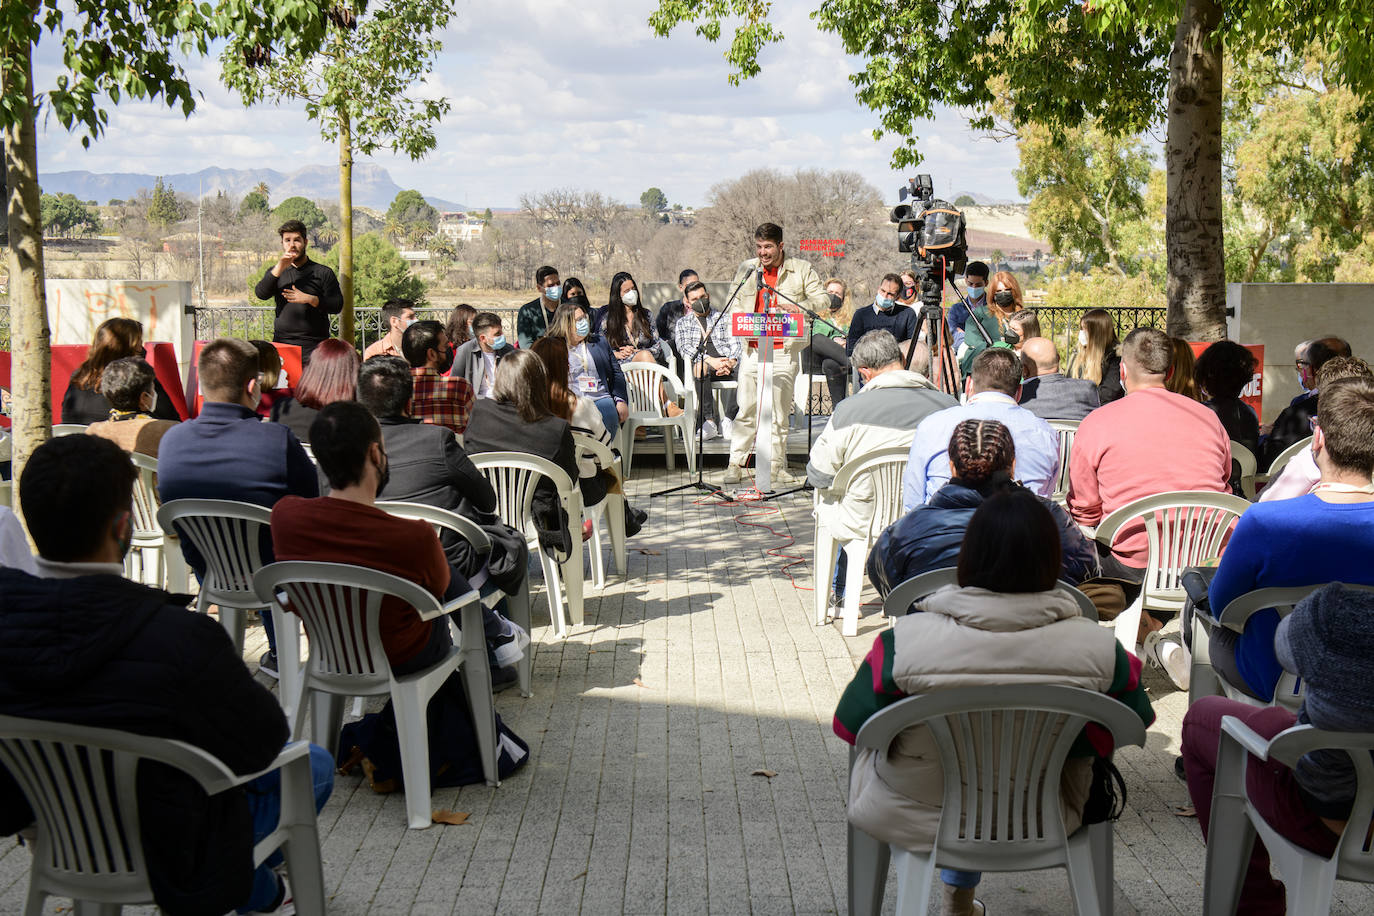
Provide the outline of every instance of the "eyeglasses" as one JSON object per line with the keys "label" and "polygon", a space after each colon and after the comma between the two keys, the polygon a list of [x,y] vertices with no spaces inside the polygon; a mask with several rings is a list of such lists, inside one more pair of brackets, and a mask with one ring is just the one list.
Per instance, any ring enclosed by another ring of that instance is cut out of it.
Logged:
{"label": "eyeglasses", "polygon": [[1299,359],[1295,361],[1295,367],[1300,370],[1304,367],[1309,367],[1312,365],[1308,360]]}

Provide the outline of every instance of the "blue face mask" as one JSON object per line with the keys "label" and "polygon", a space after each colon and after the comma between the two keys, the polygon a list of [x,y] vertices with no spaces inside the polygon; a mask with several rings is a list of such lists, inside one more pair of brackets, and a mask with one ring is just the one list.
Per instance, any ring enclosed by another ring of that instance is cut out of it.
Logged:
{"label": "blue face mask", "polygon": [[874,299],[875,306],[881,311],[886,312],[890,311],[895,305],[895,300],[879,296]]}
{"label": "blue face mask", "polygon": [[575,331],[579,337],[586,337],[590,331],[590,325],[589,320],[584,318],[577,321],[575,325]]}
{"label": "blue face mask", "polygon": [[986,294],[986,287],[967,287],[967,297],[971,299],[981,299]]}
{"label": "blue face mask", "polygon": [[492,339],[491,344],[493,350],[499,350],[504,348],[507,346],[506,339],[503,334]]}
{"label": "blue face mask", "polygon": [[544,296],[551,301],[557,302],[561,299],[562,293],[562,288],[560,284],[544,289]]}

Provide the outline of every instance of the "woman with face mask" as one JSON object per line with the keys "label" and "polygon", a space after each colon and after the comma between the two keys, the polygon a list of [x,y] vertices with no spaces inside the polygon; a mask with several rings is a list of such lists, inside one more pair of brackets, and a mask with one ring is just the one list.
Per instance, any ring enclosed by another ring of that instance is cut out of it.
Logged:
{"label": "woman with face mask", "polygon": [[652,314],[643,304],[637,285],[631,274],[623,271],[615,274],[611,282],[608,305],[594,319],[594,327],[605,338],[618,362],[622,364],[632,361],[666,363],[664,345],[658,336]]}
{"label": "woman with face mask", "polygon": [[593,333],[587,309],[578,300],[561,303],[550,325],[549,335],[565,339],[569,353],[569,387],[575,394],[592,399],[601,413],[606,429],[614,436],[622,422],[628,418],[628,397],[626,383],[622,370],[605,338]]}
{"label": "woman with face mask", "polygon": [[850,365],[845,348],[848,331],[854,309],[848,297],[846,284],[837,278],[826,280],[824,286],[830,301],[830,309],[820,315],[835,328],[815,322],[810,345],[802,350],[802,366],[807,372],[824,374],[831,398],[832,408],[847,396]]}
{"label": "woman with face mask", "polygon": [[1120,373],[1121,360],[1118,340],[1113,319],[1105,309],[1097,308],[1086,312],[1081,319],[1077,347],[1070,360],[1067,374],[1072,378],[1087,379],[1098,385],[1100,403],[1105,404],[1124,396],[1125,392]]}
{"label": "woman with face mask", "polygon": [[1022,309],[1022,294],[1019,284],[1014,275],[1006,271],[996,272],[987,287],[989,291],[986,301],[972,305],[969,319],[964,324],[964,346],[960,356],[960,366],[963,373],[967,375],[977,354],[990,346],[1003,345],[1012,316]]}

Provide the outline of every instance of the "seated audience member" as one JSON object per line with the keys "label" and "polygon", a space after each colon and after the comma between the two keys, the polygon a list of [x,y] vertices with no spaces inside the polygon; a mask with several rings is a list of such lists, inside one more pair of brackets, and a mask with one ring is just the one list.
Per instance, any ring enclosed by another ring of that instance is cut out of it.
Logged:
{"label": "seated audience member", "polygon": [[[129,544],[134,468],[115,443],[92,436],[72,436],[47,441],[33,453],[22,474],[21,503],[39,553],[36,575],[0,568],[0,714],[127,731],[187,742],[213,755],[237,774],[246,775],[269,766],[288,739],[288,726],[275,696],[255,682],[217,621],[185,610],[186,599],[124,579],[122,561]],[[155,903],[169,913],[292,912],[289,887],[268,862],[254,870],[251,856],[254,843],[275,829],[281,802],[279,775],[267,773],[242,787],[208,797],[195,781],[150,763],[137,773],[142,838]],[[33,814],[10,775],[0,767],[0,834],[11,834],[33,822]],[[316,810],[323,806],[333,787],[333,759],[321,747],[310,747]]]}
{"label": "seated audience member", "polygon": [[[444,603],[471,591],[472,585],[449,566],[438,536],[427,521],[397,518],[374,504],[389,477],[388,456],[378,422],[362,404],[340,401],[325,407],[312,425],[311,438],[317,459],[330,484],[329,495],[315,498],[285,497],[272,510],[272,532],[279,559],[351,564],[391,574],[416,583]],[[431,781],[433,785],[460,785],[483,780],[460,674],[455,671],[430,703],[428,714],[431,748]],[[452,650],[451,630],[445,617],[427,621],[401,599],[391,596],[382,599],[379,635],[394,677],[412,674],[434,665]],[[520,658],[529,639],[520,628],[493,615],[497,628],[503,623],[509,632],[496,652],[499,663],[511,665]],[[395,715],[388,700],[379,720],[345,729],[348,735],[366,734],[379,743],[387,729],[370,727]],[[385,757],[366,740],[360,747],[362,755],[380,767]],[[398,768],[385,767],[385,776],[400,777]],[[489,620],[486,627],[490,646],[493,622]],[[347,750],[354,742],[352,738],[339,744]],[[467,754],[454,754],[454,747],[465,749]],[[444,733],[455,728],[462,734]]]}
{"label": "seated audience member", "polygon": [[897,301],[903,289],[903,277],[890,272],[882,277],[872,303],[863,307],[855,308],[847,331],[845,347],[846,355],[851,357],[859,339],[870,330],[888,330],[900,344],[916,337],[918,329],[918,314],[914,309]]}
{"label": "seated audience member", "polygon": [[[1292,457],[1262,489],[1259,496],[1260,502],[1288,499],[1308,494],[1319,483],[1321,475],[1310,446]],[[1344,378],[1361,378],[1374,380],[1374,372],[1365,360],[1352,357],[1334,357],[1326,362],[1316,377],[1315,385],[1329,384]]]}
{"label": "seated audience member", "polygon": [[[1109,630],[1081,617],[1075,600],[1054,590],[1061,567],[1059,527],[1042,501],[1023,488],[991,495],[972,515],[958,555],[958,587],[946,587],[917,603],[922,613],[907,614],[881,633],[839,701],[832,728],[851,745],[864,722],[885,707],[904,698],[974,685],[1060,684],[1103,692],[1123,702],[1148,726],[1155,716],[1140,680],[1140,662],[1121,647]],[[938,751],[927,726],[917,726],[901,734],[888,753],[860,750],[850,772],[848,821],[878,840],[912,850],[929,851],[938,831],[944,787]],[[1111,751],[1087,732],[1080,736],[1065,763],[1060,786],[1066,830],[1078,829],[1092,779],[1093,757]],[[942,868],[945,916],[979,916],[986,910],[973,896],[981,873]],[[1015,634],[1016,651],[1008,651],[1010,634]]]}
{"label": "seated audience member", "polygon": [[445,325],[445,331],[450,347],[455,350],[474,338],[473,325],[477,312],[470,304],[460,303],[452,309],[448,320]]}
{"label": "seated audience member", "polygon": [[[1233,341],[1223,340],[1212,344],[1197,357],[1193,372],[1203,403],[1216,413],[1230,439],[1240,444],[1254,454],[1258,448],[1258,418],[1253,408],[1241,399],[1241,393],[1252,382],[1257,360],[1249,350]],[[1230,485],[1233,493],[1243,496],[1239,462],[1233,459]]]}
{"label": "seated audience member", "polygon": [[967,303],[962,299],[956,299],[950,306],[946,314],[946,323],[951,334],[952,344],[956,351],[964,339],[964,326],[968,319],[970,306],[981,305],[987,293],[986,289],[990,272],[987,263],[980,261],[974,261],[967,264],[964,274],[965,292]]}
{"label": "seated audience member", "polygon": [[[921,422],[935,412],[957,404],[952,397],[937,390],[922,372],[928,371],[929,351],[924,344],[919,344],[911,362],[916,371],[905,370],[899,345],[889,331],[868,331],[855,347],[851,358],[865,384],[856,395],[838,404],[828,424],[814,444],[807,466],[807,478],[820,497],[815,510],[818,523],[836,537],[845,541],[866,538],[876,507],[873,481],[862,478],[843,491],[830,490],[836,473],[850,460],[879,449],[907,445]],[[839,550],[831,588],[830,607],[842,606],[846,589],[847,555]]]}
{"label": "seated audience member", "polygon": [[[216,499],[246,502],[270,508],[284,495],[317,496],[320,489],[315,467],[294,434],[284,425],[260,422],[254,410],[261,399],[257,350],[244,340],[220,338],[203,347],[197,370],[205,402],[198,416],[169,430],[161,440],[158,464],[158,492],[163,504],[179,499]],[[261,618],[269,646],[259,662],[261,672],[271,677],[278,676],[275,640],[270,614]],[[187,538],[180,538],[183,554],[199,580],[204,578],[206,562]],[[272,539],[264,527],[261,543],[262,562],[273,562]]]}
{"label": "seated audience member", "polygon": [[[1015,446],[1009,429],[999,421],[964,419],[954,430],[947,450],[952,478],[924,505],[918,506],[887,528],[880,536],[868,558],[867,568],[871,581],[884,598],[900,583],[926,572],[954,566],[963,537],[974,511],[994,494],[1019,487],[1015,480]],[[1099,562],[1093,545],[1057,503],[1039,496],[1059,529],[1062,562],[1059,578],[1074,585],[1099,574]]]}
{"label": "seated audience member", "polygon": [[568,348],[570,360],[569,388],[580,396],[589,397],[595,402],[605,425],[613,437],[629,415],[627,384],[620,365],[605,339],[592,333],[588,309],[577,299],[562,304],[556,312],[548,334],[564,339]]}
{"label": "seated audience member", "polygon": [[33,556],[29,549],[27,538],[23,527],[18,518],[8,506],[0,506],[0,567],[9,567],[33,574],[37,574]]}
{"label": "seated audience member", "polygon": [[1170,336],[1171,357],[1170,366],[1166,376],[1166,389],[1186,396],[1199,402],[1203,400],[1198,384],[1195,379],[1195,358],[1188,342],[1180,338]]}
{"label": "seated audience member", "polygon": [[989,295],[986,301],[973,307],[964,326],[964,345],[959,357],[961,371],[967,374],[971,371],[974,359],[985,349],[998,346],[1010,346],[1009,331],[1015,332],[1010,323],[1013,316],[1023,311],[1022,294],[1019,284],[1014,275],[1007,271],[998,271],[993,275],[988,287]]}
{"label": "seated audience member", "polygon": [[683,354],[677,350],[675,338],[675,328],[677,321],[688,314],[688,304],[686,300],[686,288],[699,280],[698,271],[688,268],[681,271],[677,285],[680,292],[679,298],[667,301],[660,307],[655,319],[655,328],[660,339],[672,347],[677,359],[675,370],[679,378],[684,378],[683,365],[684,361],[690,358],[691,353]]}
{"label": "seated audience member", "polygon": [[1058,475],[1059,441],[1057,433],[1042,419],[1017,404],[1022,369],[1020,356],[1007,348],[987,348],[974,359],[972,371],[966,382],[967,404],[942,409],[924,419],[918,427],[912,442],[909,462],[903,478],[903,510],[908,511],[928,501],[949,479],[948,449],[951,433],[965,419],[993,419],[1006,425],[1015,440],[1020,480],[1039,495],[1049,496],[1053,493]]}
{"label": "seated audience member", "polygon": [[[470,454],[497,451],[525,452],[548,459],[566,472],[571,480],[580,479],[570,422],[555,415],[550,405],[548,379],[539,357],[527,350],[519,350],[506,357],[499,366],[492,398],[479,400],[475,406],[464,445]],[[533,517],[543,547],[566,557],[572,546],[570,531],[555,486],[547,477],[541,477],[534,487]]]}
{"label": "seated audience member", "polygon": [[1053,342],[1043,337],[1033,336],[1022,341],[1021,352],[1024,380],[1021,387],[1018,404],[1042,419],[1081,420],[1100,405],[1096,384],[1089,380],[1068,378],[1061,372],[1058,350]]}
{"label": "seated audience member", "polygon": [[[613,440],[601,419],[599,411],[592,399],[575,395],[567,385],[568,355],[565,340],[554,336],[544,336],[532,346],[531,351],[540,358],[548,380],[550,409],[559,418],[569,421],[573,433],[586,436],[610,448]],[[591,454],[578,451],[579,485],[585,507],[598,505],[610,491],[621,492],[623,483],[611,467],[601,467]],[[624,504],[625,529],[627,538],[639,533],[648,513],[632,507],[627,500]],[[584,524],[584,533],[589,534],[593,523],[588,519]]]}
{"label": "seated audience member", "polygon": [[[103,322],[97,329],[94,340],[85,359],[72,375],[62,401],[59,422],[66,424],[90,424],[108,419],[111,406],[101,390],[103,370],[113,361],[129,357],[144,358],[143,327],[138,321],[126,318],[111,318]],[[158,397],[152,413],[156,419],[177,421],[181,419],[161,384],[155,379],[154,384]]]}
{"label": "seated audience member", "polygon": [[162,436],[177,425],[176,421],[156,419],[154,415],[158,399],[155,374],[151,366],[140,357],[127,357],[112,362],[104,368],[101,381],[101,392],[110,404],[108,419],[90,424],[86,432],[113,441],[127,452],[136,452],[156,459]]}
{"label": "seated audience member", "polygon": [[522,305],[517,314],[516,328],[518,344],[521,349],[528,349],[535,340],[547,333],[553,323],[554,314],[563,296],[563,289],[558,272],[554,267],[546,265],[539,267],[535,274],[535,284],[538,294],[536,298]]}
{"label": "seated audience member", "polygon": [[409,362],[414,380],[414,393],[410,411],[411,416],[423,422],[444,426],[461,435],[466,427],[474,398],[472,387],[464,377],[446,377],[454,361],[454,352],[450,349],[444,329],[436,320],[414,322],[403,334],[402,345],[405,359]]}
{"label": "seated audience member", "polygon": [[615,274],[610,285],[608,306],[597,310],[593,320],[594,330],[605,338],[618,362],[623,365],[632,361],[667,364],[667,345],[658,337],[653,314],[643,305],[637,284],[629,272],[622,271]]}
{"label": "seated audience member", "polygon": [[280,354],[270,341],[251,340],[248,342],[258,350],[261,399],[256,411],[259,417],[266,419],[271,416],[275,403],[288,397],[286,391],[278,389],[278,385],[282,382],[283,366]]}
{"label": "seated audience member", "polygon": [[402,357],[402,338],[405,330],[417,320],[413,302],[405,299],[390,299],[383,306],[380,313],[382,325],[387,330],[380,338],[367,346],[363,353],[363,361],[381,355]]}
{"label": "seated audience member", "polygon": [[[1374,612],[1374,596],[1332,583],[1303,601],[1276,627],[1273,650],[1284,669],[1302,678],[1306,694],[1296,716],[1282,707],[1264,707],[1214,696],[1200,699],[1189,708],[1182,728],[1182,751],[1187,787],[1207,843],[1235,843],[1238,838],[1214,833],[1211,816],[1222,720],[1229,715],[1238,719],[1266,741],[1298,723],[1325,730],[1364,733],[1374,730],[1374,716],[1366,699],[1374,672],[1374,631],[1367,624]],[[1261,764],[1252,756],[1247,763],[1246,794],[1249,802],[1278,834],[1324,860],[1333,856],[1350,814],[1357,786],[1353,765],[1344,751],[1315,751],[1300,758],[1292,769],[1272,760]],[[1236,912],[1252,916],[1282,916],[1287,912],[1285,886],[1271,876],[1269,856],[1261,837],[1256,837],[1245,872]],[[1366,826],[1352,825],[1362,837]]]}
{"label": "seated audience member", "polygon": [[1278,415],[1269,431],[1262,430],[1257,458],[1261,467],[1266,468],[1286,449],[1311,435],[1310,420],[1316,412],[1319,389],[1316,378],[1322,367],[1329,360],[1337,356],[1351,357],[1350,345],[1341,338],[1328,337],[1315,340],[1309,344],[1303,357],[1297,361],[1300,378],[1305,384],[1310,380],[1311,386],[1304,395],[1297,397]]}
{"label": "seated audience member", "polygon": [[1068,374],[1070,378],[1091,380],[1097,385],[1100,404],[1106,404],[1124,397],[1123,383],[1120,373],[1121,354],[1114,322],[1110,312],[1100,307],[1086,311],[1081,319],[1076,349],[1069,363]]}
{"label": "seated audience member", "polygon": [[[1209,605],[1218,615],[1234,598],[1259,588],[1300,586],[1335,581],[1374,586],[1374,508],[1374,380],[1351,378],[1322,384],[1312,450],[1322,478],[1310,495],[1255,505],[1240,517],[1209,590]],[[1213,666],[1228,682],[1263,701],[1270,701],[1281,672],[1272,641],[1279,617],[1271,608],[1251,617],[1241,635],[1222,628],[1209,640]]]}
{"label": "seated audience member", "polygon": [[[718,382],[738,381],[738,366],[743,348],[743,339],[732,336],[728,316],[722,316],[711,308],[711,301],[705,285],[699,281],[691,281],[685,288],[684,297],[687,313],[677,321],[673,329],[676,350],[683,360],[691,363],[691,378],[695,379],[698,405],[697,424],[703,428],[702,435],[705,440],[713,439],[725,430],[725,423],[733,421],[738,408],[736,386],[721,388],[724,417],[717,417],[716,403],[711,390]],[[697,355],[704,337],[706,341],[705,353]]]}
{"label": "seated audience member", "polygon": [[808,373],[819,373],[824,375],[833,406],[837,405],[847,396],[851,363],[845,349],[848,331],[852,319],[853,309],[847,295],[847,287],[841,279],[831,278],[824,283],[830,307],[819,315],[827,324],[818,321],[806,322],[811,335],[809,345],[801,351],[801,371]]}
{"label": "seated audience member", "polygon": [[293,397],[275,401],[272,406],[271,421],[287,425],[301,442],[308,444],[310,426],[322,408],[333,402],[354,400],[359,364],[358,352],[351,344],[336,338],[327,338],[314,349],[310,363],[304,369]]}
{"label": "seated audience member", "polygon": [[1041,330],[1037,313],[1032,309],[1022,308],[1010,316],[1007,323],[1008,331],[1016,335],[1016,342],[1011,346],[1019,352],[1028,339],[1041,337]]}
{"label": "seated audience member", "polygon": [[504,337],[502,319],[498,314],[491,312],[478,312],[473,319],[473,337],[455,350],[453,367],[450,374],[465,379],[471,387],[477,398],[490,398],[495,377],[496,367],[500,360],[513,350]]}
{"label": "seated audience member", "polygon": [[[1067,509],[1077,523],[1095,528],[1105,515],[1137,499],[1170,491],[1230,492],[1230,449],[1228,436],[1214,412],[1191,398],[1170,391],[1164,386],[1173,352],[1168,336],[1155,328],[1137,328],[1125,338],[1121,362],[1127,395],[1090,413],[1079,425],[1070,457]],[[1124,527],[1109,551],[1100,545],[1103,575],[1123,583],[1129,600],[1138,589],[1149,556],[1144,522]],[[1166,670],[1177,683],[1186,682],[1187,664],[1181,652],[1166,654],[1172,661]],[[1148,612],[1142,613],[1140,640],[1164,623]]]}

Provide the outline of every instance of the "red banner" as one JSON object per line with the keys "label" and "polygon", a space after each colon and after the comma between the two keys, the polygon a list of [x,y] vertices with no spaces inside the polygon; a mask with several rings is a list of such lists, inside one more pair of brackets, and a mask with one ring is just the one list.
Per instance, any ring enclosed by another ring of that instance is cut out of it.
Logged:
{"label": "red banner", "polygon": [[[144,344],[147,359],[179,415],[184,419],[188,416],[185,394],[178,369],[174,345],[168,342],[149,342]],[[72,376],[84,360],[89,349],[89,345],[64,345],[56,344],[51,347],[51,388],[53,424],[65,422],[61,416],[61,405]],[[12,358],[10,352],[0,351],[0,387],[8,393],[11,389]],[[9,416],[0,416],[0,425],[8,429],[11,424]]]}

